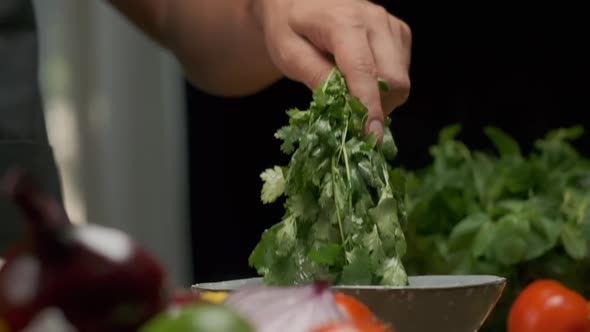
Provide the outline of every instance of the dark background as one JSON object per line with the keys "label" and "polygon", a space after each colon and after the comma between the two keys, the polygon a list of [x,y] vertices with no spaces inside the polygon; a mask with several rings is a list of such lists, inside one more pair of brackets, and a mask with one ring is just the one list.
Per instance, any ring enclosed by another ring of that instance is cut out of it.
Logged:
{"label": "dark background", "polygon": [[[588,57],[587,44],[590,39],[587,18],[580,4],[573,8],[565,3],[515,7],[509,2],[439,3],[412,1],[380,1],[389,11],[409,24],[413,32],[413,52],[411,73],[412,89],[409,101],[392,115],[392,129],[400,151],[397,162],[406,167],[423,167],[429,160],[428,147],[436,141],[438,132],[444,125],[460,122],[464,128],[461,138],[472,147],[484,148],[490,146],[482,132],[482,126],[495,125],[513,135],[527,151],[535,140],[552,128],[582,124],[590,131]],[[190,162],[191,213],[193,232],[194,277],[196,281],[209,281],[255,275],[248,267],[248,257],[264,229],[279,221],[282,215],[282,205],[262,205],[259,198],[261,186],[260,172],[273,165],[285,163],[288,159],[279,152],[279,142],[273,138],[274,132],[287,121],[284,111],[292,107],[307,107],[311,98],[310,92],[300,84],[285,80],[254,96],[243,98],[226,99],[209,96],[187,85]],[[577,143],[580,150],[590,157],[590,133]]]}

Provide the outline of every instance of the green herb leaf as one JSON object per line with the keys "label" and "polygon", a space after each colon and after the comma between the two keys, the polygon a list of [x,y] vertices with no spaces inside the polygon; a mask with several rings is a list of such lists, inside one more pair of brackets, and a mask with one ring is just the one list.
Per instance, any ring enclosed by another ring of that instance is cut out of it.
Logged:
{"label": "green herb leaf", "polygon": [[393,138],[392,134],[389,128],[385,126],[384,130],[384,134],[381,147],[382,152],[386,159],[392,161],[394,160],[396,156],[398,151],[394,141]]}
{"label": "green herb leaf", "polygon": [[390,87],[388,83],[382,79],[378,79],[378,85],[381,91],[386,92],[390,92]]}
{"label": "green herb leaf", "polygon": [[344,256],[344,252],[342,246],[338,244],[334,243],[329,244],[321,245],[317,248],[312,249],[309,253],[309,258],[314,262],[319,264],[323,264],[327,265],[332,266],[336,265],[340,263],[341,265]]}
{"label": "green herb leaf", "polygon": [[445,142],[453,140],[459,134],[463,127],[459,124],[455,124],[446,127],[441,130],[439,134],[439,143],[445,143]]}
{"label": "green herb leaf", "polygon": [[488,138],[493,142],[501,156],[507,157],[508,156],[520,156],[521,154],[520,148],[517,142],[511,137],[503,131],[497,128],[493,127],[485,127],[484,131]]}
{"label": "green herb leaf", "polygon": [[352,252],[345,254],[348,262],[343,268],[341,278],[339,283],[345,285],[371,285],[373,276],[371,270],[369,254],[366,249],[357,246]]}
{"label": "green herb leaf", "polygon": [[386,198],[379,203],[375,208],[369,210],[369,214],[377,227],[383,243],[384,243],[383,248],[388,256],[396,257],[399,254],[404,255],[406,250],[405,245],[404,235],[399,224],[397,210],[397,204],[394,198]]}
{"label": "green herb leaf", "polygon": [[521,289],[533,280],[541,278],[556,279],[582,294],[590,295],[590,287],[585,276],[590,275],[590,160],[579,153],[571,141],[581,137],[584,131],[582,127],[559,128],[536,140],[532,150],[526,156],[517,142],[499,128],[487,127],[484,131],[496,151],[490,152],[471,149],[457,138],[462,126],[455,124],[441,130],[436,144],[431,147],[432,163],[419,170],[405,171],[407,187],[405,203],[408,210],[407,241],[409,248],[403,263],[406,269],[415,275],[436,274],[493,274],[508,278],[507,288],[497,308],[482,331],[498,331],[505,325],[506,313]]}
{"label": "green herb leaf", "polygon": [[[474,245],[474,241],[478,240],[476,236],[479,233],[483,226],[489,223],[489,219],[486,214],[479,213],[471,215],[464,219],[455,226],[450,234],[449,241],[449,250],[462,250],[470,248]],[[480,238],[478,246],[482,247],[487,247],[487,240]],[[486,235],[492,235],[486,232]]]}
{"label": "green herb leaf", "polygon": [[262,190],[261,198],[264,203],[269,203],[273,202],[280,196],[284,193],[285,183],[285,179],[282,170],[279,166],[275,166],[274,168],[268,169],[262,173],[260,177],[264,182]]}
{"label": "green herb leaf", "polygon": [[281,245],[276,248],[277,255],[282,256],[286,256],[290,254],[294,248],[296,244],[297,239],[296,238],[297,230],[297,226],[295,218],[291,216],[292,217],[287,217],[277,230],[276,235],[276,243]]}
{"label": "green herb leaf", "polygon": [[[307,110],[292,109],[288,111],[289,125],[279,129],[275,136],[282,140],[281,150],[292,157],[286,167],[275,167],[263,172],[261,177],[264,181],[261,197],[264,203],[274,202],[281,194],[286,196],[284,218],[264,234],[250,257],[250,265],[256,268],[266,284],[292,285],[320,278],[336,283],[360,285],[380,284],[387,285],[407,285],[407,276],[402,260],[407,249],[402,226],[406,225],[407,213],[405,205],[405,180],[403,171],[394,170],[389,163],[397,156],[397,148],[390,130],[386,127],[383,143],[378,145],[376,135],[366,136],[364,132],[365,123],[368,116],[367,109],[356,97],[349,94],[344,78],[335,68],[323,83],[313,91],[313,100]],[[389,118],[384,122],[389,125]]]}
{"label": "green herb leaf", "polygon": [[580,260],[585,258],[587,254],[588,248],[588,244],[586,239],[581,229],[569,223],[564,226],[561,235],[561,241],[566,251],[570,257],[576,260]]}
{"label": "green herb leaf", "polygon": [[408,284],[408,279],[407,274],[404,267],[402,263],[399,259],[395,257],[391,257],[386,260],[381,266],[377,273],[382,276],[381,285],[390,285],[388,286],[404,285]]}

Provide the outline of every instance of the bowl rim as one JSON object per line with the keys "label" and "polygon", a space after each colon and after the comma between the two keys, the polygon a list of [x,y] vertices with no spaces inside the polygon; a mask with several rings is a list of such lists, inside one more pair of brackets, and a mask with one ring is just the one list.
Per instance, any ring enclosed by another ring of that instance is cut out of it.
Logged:
{"label": "bowl rim", "polygon": [[[391,286],[369,285],[334,285],[330,288],[337,290],[391,290],[406,291],[410,290],[415,291],[444,290],[460,289],[500,285],[501,286],[506,283],[506,278],[498,276],[482,274],[483,275],[422,275],[409,277],[410,285],[406,286]],[[211,282],[203,282],[192,285],[191,289],[199,291],[233,291],[244,288],[262,286],[262,277],[253,277],[251,278],[245,278]],[[424,282],[434,280],[441,282],[429,284]],[[412,285],[413,282],[419,284]]]}

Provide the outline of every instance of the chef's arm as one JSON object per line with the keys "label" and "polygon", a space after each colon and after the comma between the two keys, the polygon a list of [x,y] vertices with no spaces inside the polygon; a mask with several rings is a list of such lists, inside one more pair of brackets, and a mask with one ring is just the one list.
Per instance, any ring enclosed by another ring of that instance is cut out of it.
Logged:
{"label": "chef's arm", "polygon": [[[368,1],[350,0],[109,0],[150,35],[173,51],[183,65],[191,81],[200,88],[212,93],[224,95],[245,95],[258,91],[280,78],[282,73],[289,78],[302,83],[311,89],[318,87],[336,65],[342,72],[350,90],[368,109],[366,131],[375,133],[382,137],[385,116],[404,103],[409,96],[410,86],[409,70],[411,54],[411,31],[407,24],[389,13],[383,8]],[[388,92],[380,92],[377,82],[379,78],[385,81],[390,88]]]}
{"label": "chef's arm", "polygon": [[250,7],[250,0],[109,0],[112,4],[135,24],[156,41],[173,52],[183,66],[187,76],[193,84],[203,90],[213,94],[231,96],[251,94],[271,84],[282,76],[273,64],[265,46],[263,34],[255,20]]}

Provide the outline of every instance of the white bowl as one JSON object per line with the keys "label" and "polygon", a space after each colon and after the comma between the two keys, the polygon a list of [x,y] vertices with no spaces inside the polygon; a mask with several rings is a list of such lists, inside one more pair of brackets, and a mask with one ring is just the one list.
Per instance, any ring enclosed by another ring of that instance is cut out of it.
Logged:
{"label": "white bowl", "polygon": [[[334,290],[354,296],[364,303],[383,321],[392,325],[396,332],[425,332],[432,331],[455,332],[474,332],[480,328],[496,305],[505,287],[506,280],[502,277],[483,275],[463,275],[459,276],[449,275],[447,276],[415,276],[409,278],[409,286],[401,287],[371,286],[332,286]],[[244,287],[261,286],[261,278],[250,278],[218,282],[197,284],[192,287],[195,291],[231,291]]]}

